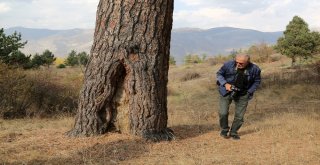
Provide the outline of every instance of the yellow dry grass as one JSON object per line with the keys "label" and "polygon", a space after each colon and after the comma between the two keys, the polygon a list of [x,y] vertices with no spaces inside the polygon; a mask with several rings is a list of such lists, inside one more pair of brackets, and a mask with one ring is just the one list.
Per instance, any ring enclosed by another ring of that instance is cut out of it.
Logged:
{"label": "yellow dry grass", "polygon": [[[281,88],[281,93],[277,86],[259,90],[251,101],[245,116],[245,123],[239,133],[241,137],[241,141],[235,141],[231,139],[224,139],[219,136],[218,113],[218,95],[215,85],[215,73],[220,66],[209,66],[207,63],[187,66],[171,67],[169,73],[169,92],[168,101],[169,127],[175,131],[176,139],[170,142],[151,143],[136,137],[125,134],[111,133],[96,137],[82,138],[68,138],[63,134],[72,128],[74,118],[65,116],[55,119],[32,119],[10,120],[0,120],[0,163],[5,164],[175,164],[300,164],[320,164],[320,131],[318,127],[320,123],[319,95],[320,89],[319,85],[313,86],[299,84]],[[186,81],[180,81],[186,72],[197,72],[201,77]],[[279,67],[283,66],[280,62],[269,64],[273,68],[269,70],[267,65],[263,64],[264,70],[263,75],[275,71],[274,66]],[[74,80],[65,78],[66,72],[75,73],[70,70],[59,73],[63,82],[69,83]],[[234,106],[231,106],[230,122],[232,118]]]}
{"label": "yellow dry grass", "polygon": [[285,114],[273,114],[267,119],[246,124],[244,126],[240,133],[242,139],[239,141],[234,141],[230,139],[224,139],[220,137],[218,127],[214,121],[199,125],[196,123],[188,125],[183,125],[171,126],[177,135],[176,140],[171,142],[151,143],[146,142],[138,138],[123,134],[111,133],[97,137],[85,138],[69,138],[63,135],[71,126],[74,121],[70,118],[65,118],[53,120],[38,120],[33,119],[17,120],[8,122],[1,121],[1,135],[0,133],[1,145],[0,154],[2,163],[49,164],[110,164],[114,163],[127,164],[319,164],[320,147],[319,132],[317,128],[319,124],[319,115],[313,114],[304,115],[293,113]]}

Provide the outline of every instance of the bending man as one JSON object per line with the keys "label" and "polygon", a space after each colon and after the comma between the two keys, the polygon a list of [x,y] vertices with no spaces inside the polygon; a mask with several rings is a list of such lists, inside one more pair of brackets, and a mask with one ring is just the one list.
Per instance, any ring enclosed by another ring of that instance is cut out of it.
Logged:
{"label": "bending man", "polygon": [[[238,132],[244,121],[244,116],[249,101],[260,84],[261,80],[260,74],[261,72],[260,68],[256,65],[250,62],[250,56],[246,54],[238,54],[235,59],[227,62],[223,65],[217,73],[217,83],[219,86],[220,100],[219,119],[221,130],[220,135],[225,138],[231,137],[236,140],[240,139]],[[233,100],[235,104],[235,114],[233,122],[230,129],[228,124],[229,106]]]}

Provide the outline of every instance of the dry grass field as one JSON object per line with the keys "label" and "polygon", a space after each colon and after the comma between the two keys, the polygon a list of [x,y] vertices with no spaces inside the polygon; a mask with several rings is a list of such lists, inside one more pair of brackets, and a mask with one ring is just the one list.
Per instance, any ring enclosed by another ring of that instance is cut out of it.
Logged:
{"label": "dry grass field", "polygon": [[[175,131],[176,139],[169,142],[152,143],[139,138],[124,134],[110,133],[98,137],[82,138],[68,138],[63,134],[72,128],[74,121],[73,117],[65,115],[47,119],[35,118],[30,119],[0,120],[0,164],[162,164],[255,164],[308,164],[315,165],[320,164],[320,83],[313,84],[295,83],[282,85],[282,81],[276,84],[269,84],[261,88],[250,102],[245,118],[245,123],[239,133],[242,139],[238,141],[221,138],[219,134],[218,115],[218,94],[215,84],[215,73],[221,65],[213,66],[206,64],[196,64],[185,66],[172,66],[169,71],[168,100],[169,127]],[[283,69],[290,64],[289,60],[285,59],[272,63],[260,65],[263,70],[263,77],[276,72],[283,72],[290,69]],[[79,80],[80,71],[59,70],[55,72],[59,77],[56,83],[77,84],[74,80]],[[230,120],[233,118],[233,105],[231,109]]]}

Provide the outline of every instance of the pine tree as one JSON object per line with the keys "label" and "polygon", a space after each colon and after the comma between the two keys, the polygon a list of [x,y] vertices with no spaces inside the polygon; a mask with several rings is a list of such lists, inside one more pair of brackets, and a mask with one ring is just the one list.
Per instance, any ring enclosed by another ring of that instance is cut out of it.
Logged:
{"label": "pine tree", "polygon": [[53,62],[57,59],[53,56],[55,55],[51,52],[52,51],[46,50],[42,53],[41,57],[45,65],[47,65],[47,67],[48,67],[53,64]]}
{"label": "pine tree", "polygon": [[169,61],[173,6],[173,0],[142,1],[122,0],[100,0],[98,7],[96,25],[93,45],[91,49],[90,59],[87,64],[84,75],[84,84],[79,99],[79,105],[74,127],[68,134],[71,136],[89,136],[102,134],[108,131],[114,127],[121,132],[128,133],[156,141],[161,140],[168,140],[172,139],[172,134],[171,130],[167,128],[167,90]]}
{"label": "pine tree", "polygon": [[67,60],[66,58],[65,64],[68,66],[73,66],[78,65],[78,63],[77,52],[74,50],[72,50],[68,55]]}
{"label": "pine tree", "polygon": [[31,61],[32,67],[37,68],[39,68],[42,64],[43,66],[44,62],[40,55],[37,53],[33,56],[33,57]]}
{"label": "pine tree", "polygon": [[279,38],[276,47],[275,47],[277,51],[286,56],[292,59],[292,65],[293,67],[296,63],[296,58],[299,57],[307,58],[311,57],[317,52],[319,44],[318,39],[319,36],[315,33],[311,33],[308,27],[308,24],[301,18],[297,16],[294,16],[287,26],[285,31],[284,32],[284,36]]}
{"label": "pine tree", "polygon": [[15,32],[11,35],[6,35],[3,28],[1,28],[0,31],[0,61],[1,61],[7,64],[13,63],[17,63],[16,62],[10,60],[17,60],[18,55],[20,57],[18,58],[24,59],[28,57],[26,55],[22,56],[22,54],[19,50],[19,49],[24,47],[24,45],[28,42],[21,42],[21,34],[16,32]]}

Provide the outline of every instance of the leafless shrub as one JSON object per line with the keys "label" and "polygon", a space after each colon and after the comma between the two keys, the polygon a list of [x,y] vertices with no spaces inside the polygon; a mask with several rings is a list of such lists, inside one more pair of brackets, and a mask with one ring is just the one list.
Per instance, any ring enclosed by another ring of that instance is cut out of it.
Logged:
{"label": "leafless shrub", "polygon": [[281,60],[281,55],[275,54],[274,55],[270,55],[269,60],[269,62],[275,62]]}
{"label": "leafless shrub", "polygon": [[275,86],[283,87],[287,85],[304,84],[308,84],[313,85],[311,84],[319,85],[320,83],[320,67],[319,63],[316,63],[310,66],[307,66],[295,68],[290,68],[291,70],[284,71],[276,73],[268,74],[270,75],[263,76],[262,81],[262,88],[266,87]]}
{"label": "leafless shrub", "polygon": [[218,65],[218,64],[222,64],[227,61],[233,59],[233,57],[229,55],[230,56],[227,56],[219,55],[215,57],[207,58],[205,62],[207,63],[211,66]]}
{"label": "leafless shrub", "polygon": [[62,85],[56,84],[52,81],[53,77],[51,76],[49,72],[40,72],[34,71],[34,76],[29,75],[24,71],[17,68],[10,68],[4,64],[0,64],[0,118],[19,118],[29,116],[29,117],[36,116],[42,116],[40,117],[56,115],[63,113],[72,113],[77,106],[77,102],[78,92],[74,92],[74,89],[69,89]]}
{"label": "leafless shrub", "polygon": [[28,100],[29,96],[29,91],[32,86],[31,84],[26,81],[26,75],[22,73],[23,72],[19,69],[15,68],[11,68],[8,66],[4,64],[0,63],[0,92],[1,90],[0,97],[0,115],[4,117],[6,116],[10,116],[10,114],[12,114],[16,116],[23,116],[26,114],[26,110],[30,105],[30,101]]}
{"label": "leafless shrub", "polygon": [[271,55],[275,53],[275,52],[272,46],[270,46],[266,43],[262,42],[251,46],[248,50],[248,54],[252,55],[251,56],[252,61],[259,63],[270,62],[272,61],[271,56]]}
{"label": "leafless shrub", "polygon": [[74,112],[74,111],[77,106],[77,98],[78,96],[74,94],[73,89],[68,89],[67,87],[56,84],[50,81],[50,78],[47,77],[47,75],[39,75],[41,76],[34,77],[28,80],[32,82],[33,86],[30,91],[30,98],[32,102],[33,108],[28,111],[28,115],[33,116],[47,117],[53,115],[55,115],[63,113],[70,113]]}
{"label": "leafless shrub", "polygon": [[187,81],[199,78],[201,77],[199,73],[195,72],[189,72],[185,74],[181,79],[181,81]]}

